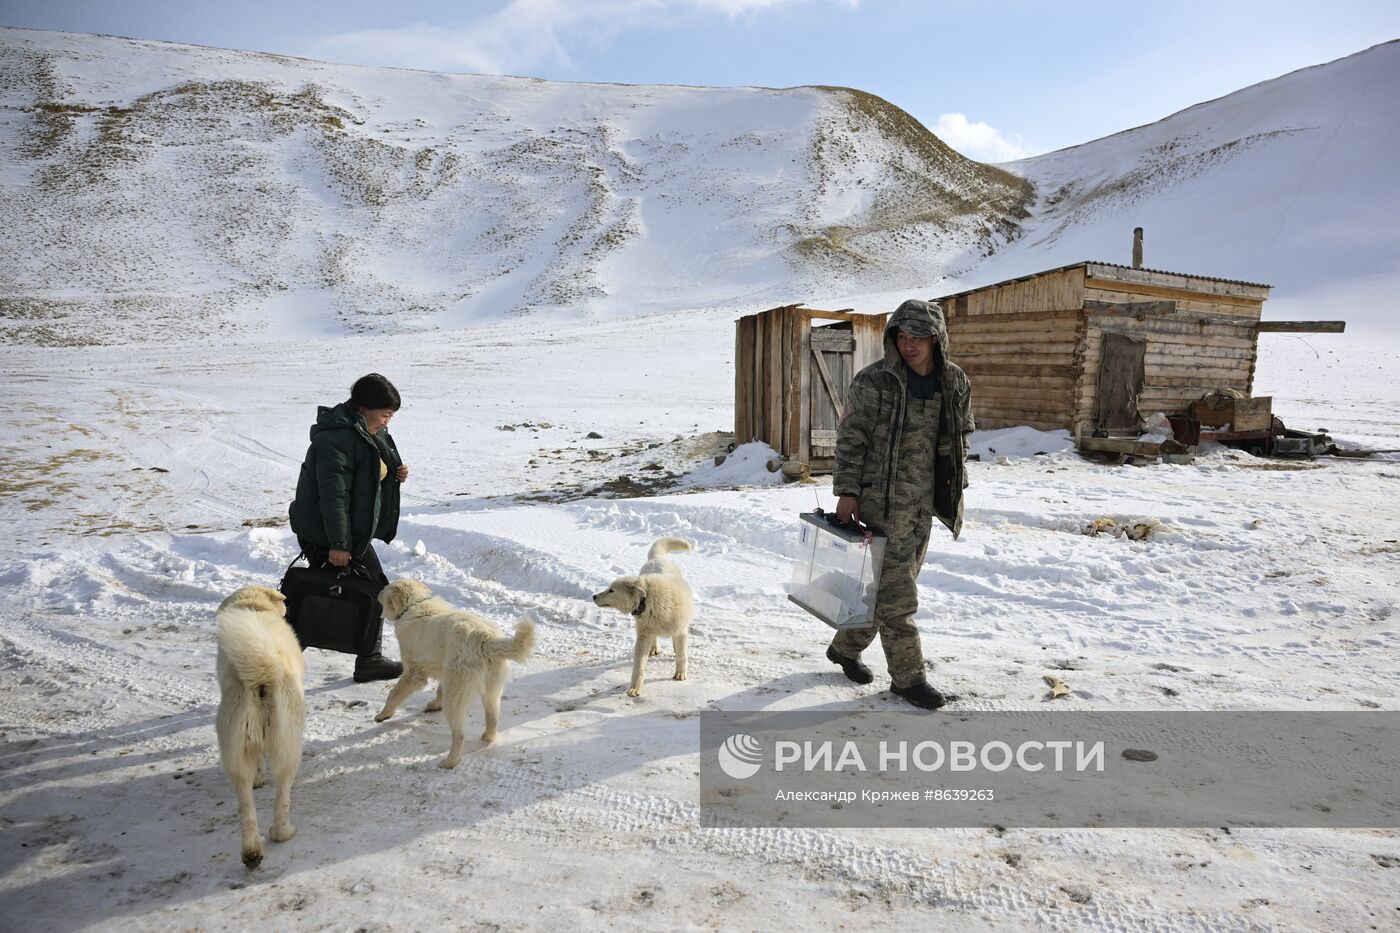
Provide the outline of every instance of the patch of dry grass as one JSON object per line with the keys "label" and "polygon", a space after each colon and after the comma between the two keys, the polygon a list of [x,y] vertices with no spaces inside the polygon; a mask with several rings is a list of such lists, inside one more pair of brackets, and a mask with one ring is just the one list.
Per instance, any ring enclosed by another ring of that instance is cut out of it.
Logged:
{"label": "patch of dry grass", "polygon": [[1019,221],[1027,217],[1036,192],[1030,182],[1002,169],[975,162],[958,154],[909,114],[875,95],[849,88],[822,87],[834,100],[833,114],[817,127],[810,159],[819,190],[853,175],[859,162],[875,154],[881,161],[878,177],[856,179],[872,193],[869,208],[838,225],[791,230],[794,236],[792,251],[803,260],[827,263],[838,261],[857,268],[876,262],[861,246],[861,241],[886,236],[898,237],[912,229],[927,225],[943,231],[962,229],[972,231],[989,251],[997,237],[1010,241],[1020,234]]}

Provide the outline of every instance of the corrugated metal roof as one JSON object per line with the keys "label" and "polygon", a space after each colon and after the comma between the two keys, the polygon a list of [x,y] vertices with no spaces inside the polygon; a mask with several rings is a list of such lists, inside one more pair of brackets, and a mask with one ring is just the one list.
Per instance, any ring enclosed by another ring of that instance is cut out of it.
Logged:
{"label": "corrugated metal roof", "polygon": [[1106,266],[1134,271],[1149,272],[1180,276],[1188,278],[1201,279],[1231,284],[1262,288],[1270,288],[1274,287],[1268,284],[1218,277],[1147,268],[1134,269],[1132,266],[1100,261],[1087,261],[1075,265],[1085,265],[1090,264]]}
{"label": "corrugated metal roof", "polygon": [[1218,277],[1147,268],[1135,268],[1129,265],[1093,260],[1086,260],[969,289],[936,298],[939,302],[987,289],[1024,281],[1041,276],[1080,267],[1085,267],[1091,264],[1133,271],[1162,274],[1259,288],[1272,288],[1272,285]]}

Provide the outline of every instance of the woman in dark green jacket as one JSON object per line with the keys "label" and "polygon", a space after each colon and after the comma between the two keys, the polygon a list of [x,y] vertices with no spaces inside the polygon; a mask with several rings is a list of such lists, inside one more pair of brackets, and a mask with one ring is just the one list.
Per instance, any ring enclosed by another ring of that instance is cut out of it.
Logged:
{"label": "woman in dark green jacket", "polygon": [[[382,585],[389,583],[370,541],[375,538],[390,542],[396,534],[399,515],[399,487],[409,474],[386,427],[401,405],[399,393],[386,377],[374,372],[357,380],[347,401],[333,407],[319,407],[317,419],[310,430],[310,445],[300,472],[295,498],[289,509],[291,527],[311,566],[355,566]],[[382,656],[382,617],[377,602],[372,648],[357,658],[353,678],[358,682],[398,678],[403,665]]]}

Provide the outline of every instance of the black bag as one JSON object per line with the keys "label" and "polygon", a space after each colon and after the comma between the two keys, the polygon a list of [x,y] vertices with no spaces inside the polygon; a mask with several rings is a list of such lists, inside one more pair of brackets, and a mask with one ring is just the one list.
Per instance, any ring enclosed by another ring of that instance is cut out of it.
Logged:
{"label": "black bag", "polygon": [[286,617],[303,648],[314,647],[361,656],[374,649],[381,624],[378,596],[383,584],[366,576],[364,569],[352,565],[342,568],[329,567],[297,567],[295,563],[305,557],[304,553],[292,560],[278,588],[286,599]]}

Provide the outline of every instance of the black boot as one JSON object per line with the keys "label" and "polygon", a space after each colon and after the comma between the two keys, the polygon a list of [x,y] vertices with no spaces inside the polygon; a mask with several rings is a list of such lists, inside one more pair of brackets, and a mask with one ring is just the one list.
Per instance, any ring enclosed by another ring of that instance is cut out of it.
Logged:
{"label": "black boot", "polygon": [[357,657],[353,674],[354,682],[361,683],[375,681],[396,679],[402,675],[403,667],[401,663],[385,657],[377,650],[374,654]]}
{"label": "black boot", "polygon": [[914,705],[927,710],[935,710],[945,705],[946,701],[945,697],[925,680],[920,680],[906,687],[891,686],[891,692]]}
{"label": "black boot", "polygon": [[858,684],[870,684],[873,680],[873,674],[867,665],[857,659],[851,659],[837,653],[834,648],[829,646],[826,653],[827,659],[841,667],[847,678]]}
{"label": "black boot", "polygon": [[[359,683],[396,679],[402,675],[403,667],[400,662],[384,657],[382,650],[383,620],[381,608],[376,599],[372,633],[367,640],[372,640],[372,645],[357,657],[353,675],[354,681]],[[378,563],[377,557],[370,548],[366,557],[373,560],[371,571],[386,586],[388,581]]]}
{"label": "black boot", "polygon": [[378,619],[379,629],[375,633],[372,647],[363,654],[357,656],[353,676],[355,682],[363,683],[372,681],[396,679],[401,676],[403,668],[401,663],[385,657],[382,652],[382,616]]}

